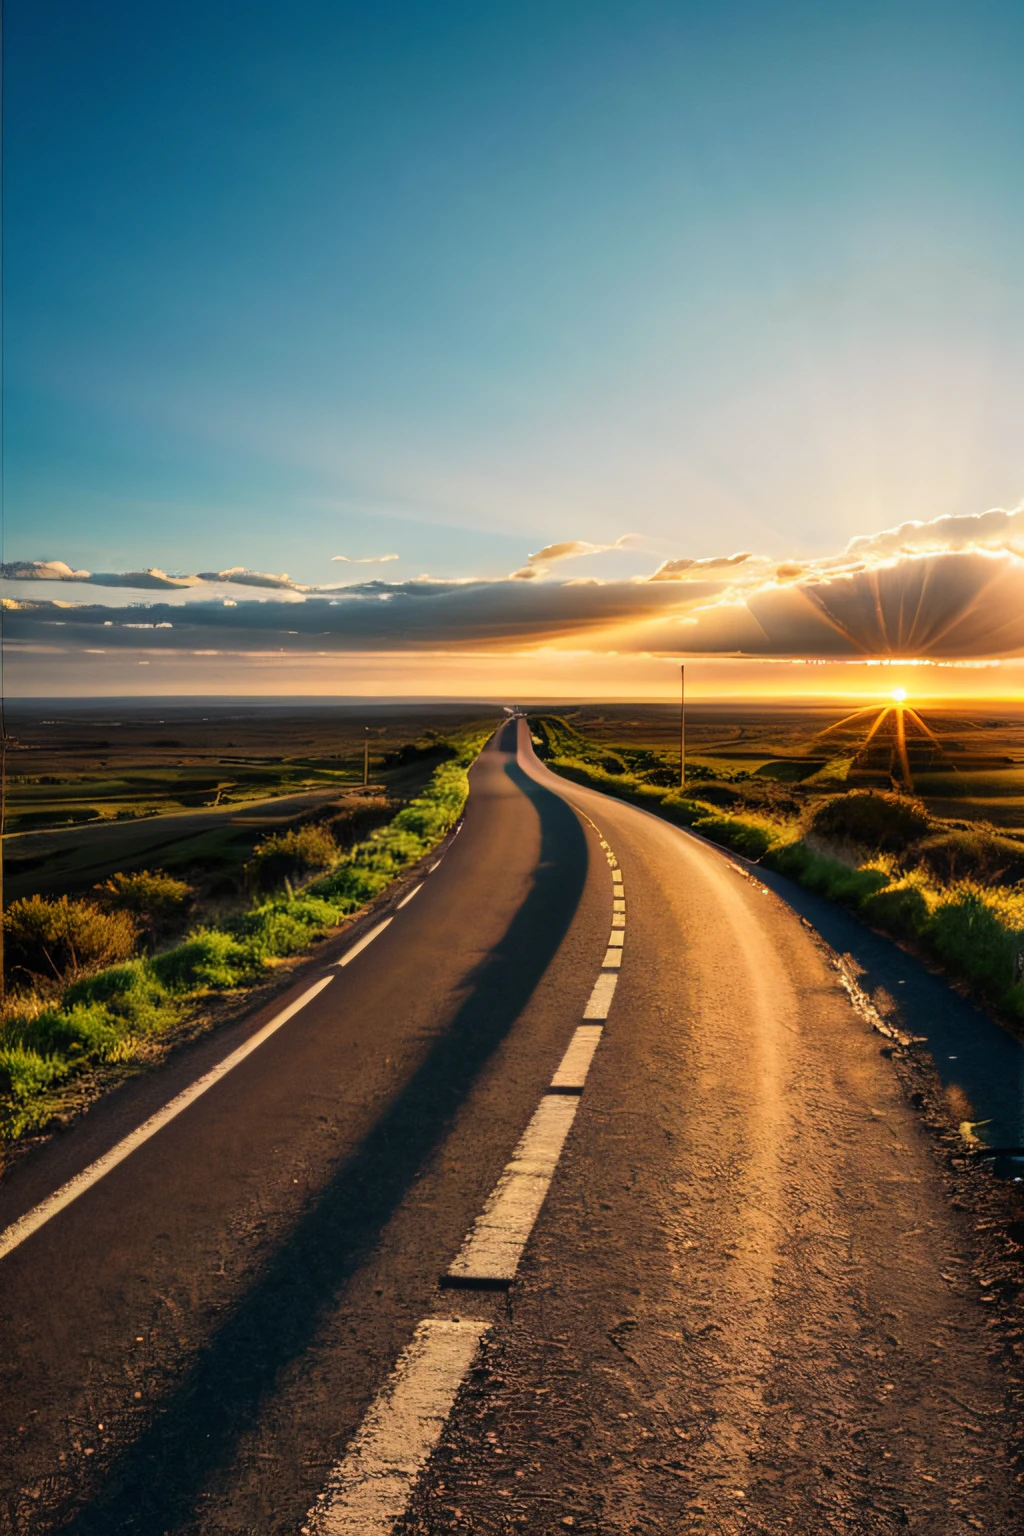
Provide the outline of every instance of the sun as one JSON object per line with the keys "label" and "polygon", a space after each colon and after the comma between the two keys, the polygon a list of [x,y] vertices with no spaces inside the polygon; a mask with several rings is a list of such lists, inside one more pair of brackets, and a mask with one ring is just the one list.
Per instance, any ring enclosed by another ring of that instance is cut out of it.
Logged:
{"label": "sun", "polygon": [[907,694],[906,690],[900,686],[892,690],[891,696],[894,701],[901,704],[906,700]]}

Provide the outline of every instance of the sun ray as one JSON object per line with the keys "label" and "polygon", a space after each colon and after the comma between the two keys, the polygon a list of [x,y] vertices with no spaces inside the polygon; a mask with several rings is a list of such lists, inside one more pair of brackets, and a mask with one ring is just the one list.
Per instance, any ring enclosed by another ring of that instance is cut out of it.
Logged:
{"label": "sun ray", "polygon": [[869,713],[878,706],[873,705],[863,706],[853,712],[839,721],[823,728],[815,734],[815,739],[839,728],[851,721],[855,720],[858,716]]}
{"label": "sun ray", "polygon": [[908,705],[907,712],[915,723],[919,726],[923,733],[933,742],[943,758],[947,761],[949,766],[956,775],[961,776],[962,771],[949,752],[944,747],[939,739],[931,730],[920,715]]}
{"label": "sun ray", "polygon": [[903,706],[899,703],[896,707],[896,721],[897,749],[904,777],[904,786],[908,789],[913,790],[913,782],[911,774],[906,744],[906,738]]}
{"label": "sun ray", "polygon": [[868,745],[886,718],[895,706],[889,705],[883,707],[880,711],[877,719],[868,734],[860,750],[863,751]]}

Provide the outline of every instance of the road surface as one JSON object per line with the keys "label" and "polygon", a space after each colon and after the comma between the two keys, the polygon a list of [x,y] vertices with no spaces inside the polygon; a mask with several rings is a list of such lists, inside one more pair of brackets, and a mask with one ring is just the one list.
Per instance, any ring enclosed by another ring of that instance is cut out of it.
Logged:
{"label": "road surface", "polygon": [[[476,763],[465,822],[436,869],[404,885],[362,935],[393,919],[357,954],[351,937],[320,948],[283,999],[111,1096],[71,1131],[16,1167],[0,1194],[0,1227],[24,1236],[0,1258],[2,1528],[13,1533],[320,1533],[589,1532],[1010,1532],[1021,1527],[1020,1489],[1010,1463],[1011,1418],[973,1281],[967,1217],[951,1208],[930,1143],[869,1026],[853,1009],[816,941],[785,904],[708,845],[630,807],[554,778],[534,759],[524,723],[510,723]],[[51,1217],[43,1203],[197,1082],[209,1087]],[[216,1082],[204,1075],[262,1039]],[[324,985],[279,1026],[281,1008]]]}

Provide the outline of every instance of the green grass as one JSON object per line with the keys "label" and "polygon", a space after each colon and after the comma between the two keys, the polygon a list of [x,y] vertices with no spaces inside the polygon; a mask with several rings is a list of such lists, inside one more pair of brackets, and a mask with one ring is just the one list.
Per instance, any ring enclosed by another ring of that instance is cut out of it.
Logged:
{"label": "green grass", "polygon": [[[588,740],[563,720],[546,716],[530,721],[539,749],[551,768],[572,780],[652,810],[798,882],[817,895],[846,906],[873,927],[917,949],[1006,1020],[1024,1023],[1024,984],[1018,979],[1024,950],[1024,880],[999,886],[979,861],[1017,871],[1012,858],[1021,846],[968,823],[937,821],[922,804],[893,794],[868,796],[862,791],[837,793],[841,785],[818,773],[801,791],[792,813],[771,815],[746,804],[758,781],[776,774],[735,774],[712,784],[698,777],[684,793],[650,783],[650,771],[630,772],[628,750]],[[959,876],[943,879],[937,849],[946,850],[948,868]],[[990,785],[1010,782],[1011,775],[987,774]],[[854,837],[867,838],[875,847],[858,849]],[[708,769],[715,765],[707,759],[697,767]],[[623,764],[609,771],[616,758]]]}
{"label": "green grass", "polygon": [[468,768],[492,730],[489,726],[453,740],[453,756],[436,767],[425,789],[388,823],[339,856],[334,868],[298,892],[263,900],[220,927],[202,926],[162,953],[139,957],[69,984],[56,999],[26,998],[21,1006],[10,1007],[0,1032],[0,1138],[11,1140],[40,1129],[53,1117],[55,1096],[68,1079],[88,1065],[131,1060],[143,1042],[167,1031],[195,1011],[204,996],[242,988],[260,979],[277,960],[300,953],[358,911],[440,841],[460,817],[468,794]]}

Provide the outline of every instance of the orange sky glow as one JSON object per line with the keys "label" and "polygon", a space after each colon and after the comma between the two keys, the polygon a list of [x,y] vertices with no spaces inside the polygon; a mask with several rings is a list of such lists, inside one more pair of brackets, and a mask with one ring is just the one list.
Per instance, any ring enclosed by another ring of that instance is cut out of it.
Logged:
{"label": "orange sky glow", "polygon": [[[621,655],[551,648],[521,652],[364,652],[301,655],[268,652],[187,654],[154,650],[101,654],[28,646],[7,659],[7,685],[11,696],[240,695],[477,697],[491,699],[673,699],[678,696],[680,659],[638,655]],[[904,688],[909,702],[971,700],[1024,702],[1024,659],[977,663],[795,661],[697,658],[686,661],[687,697],[692,701],[759,699],[874,701],[892,698],[894,689]]]}

